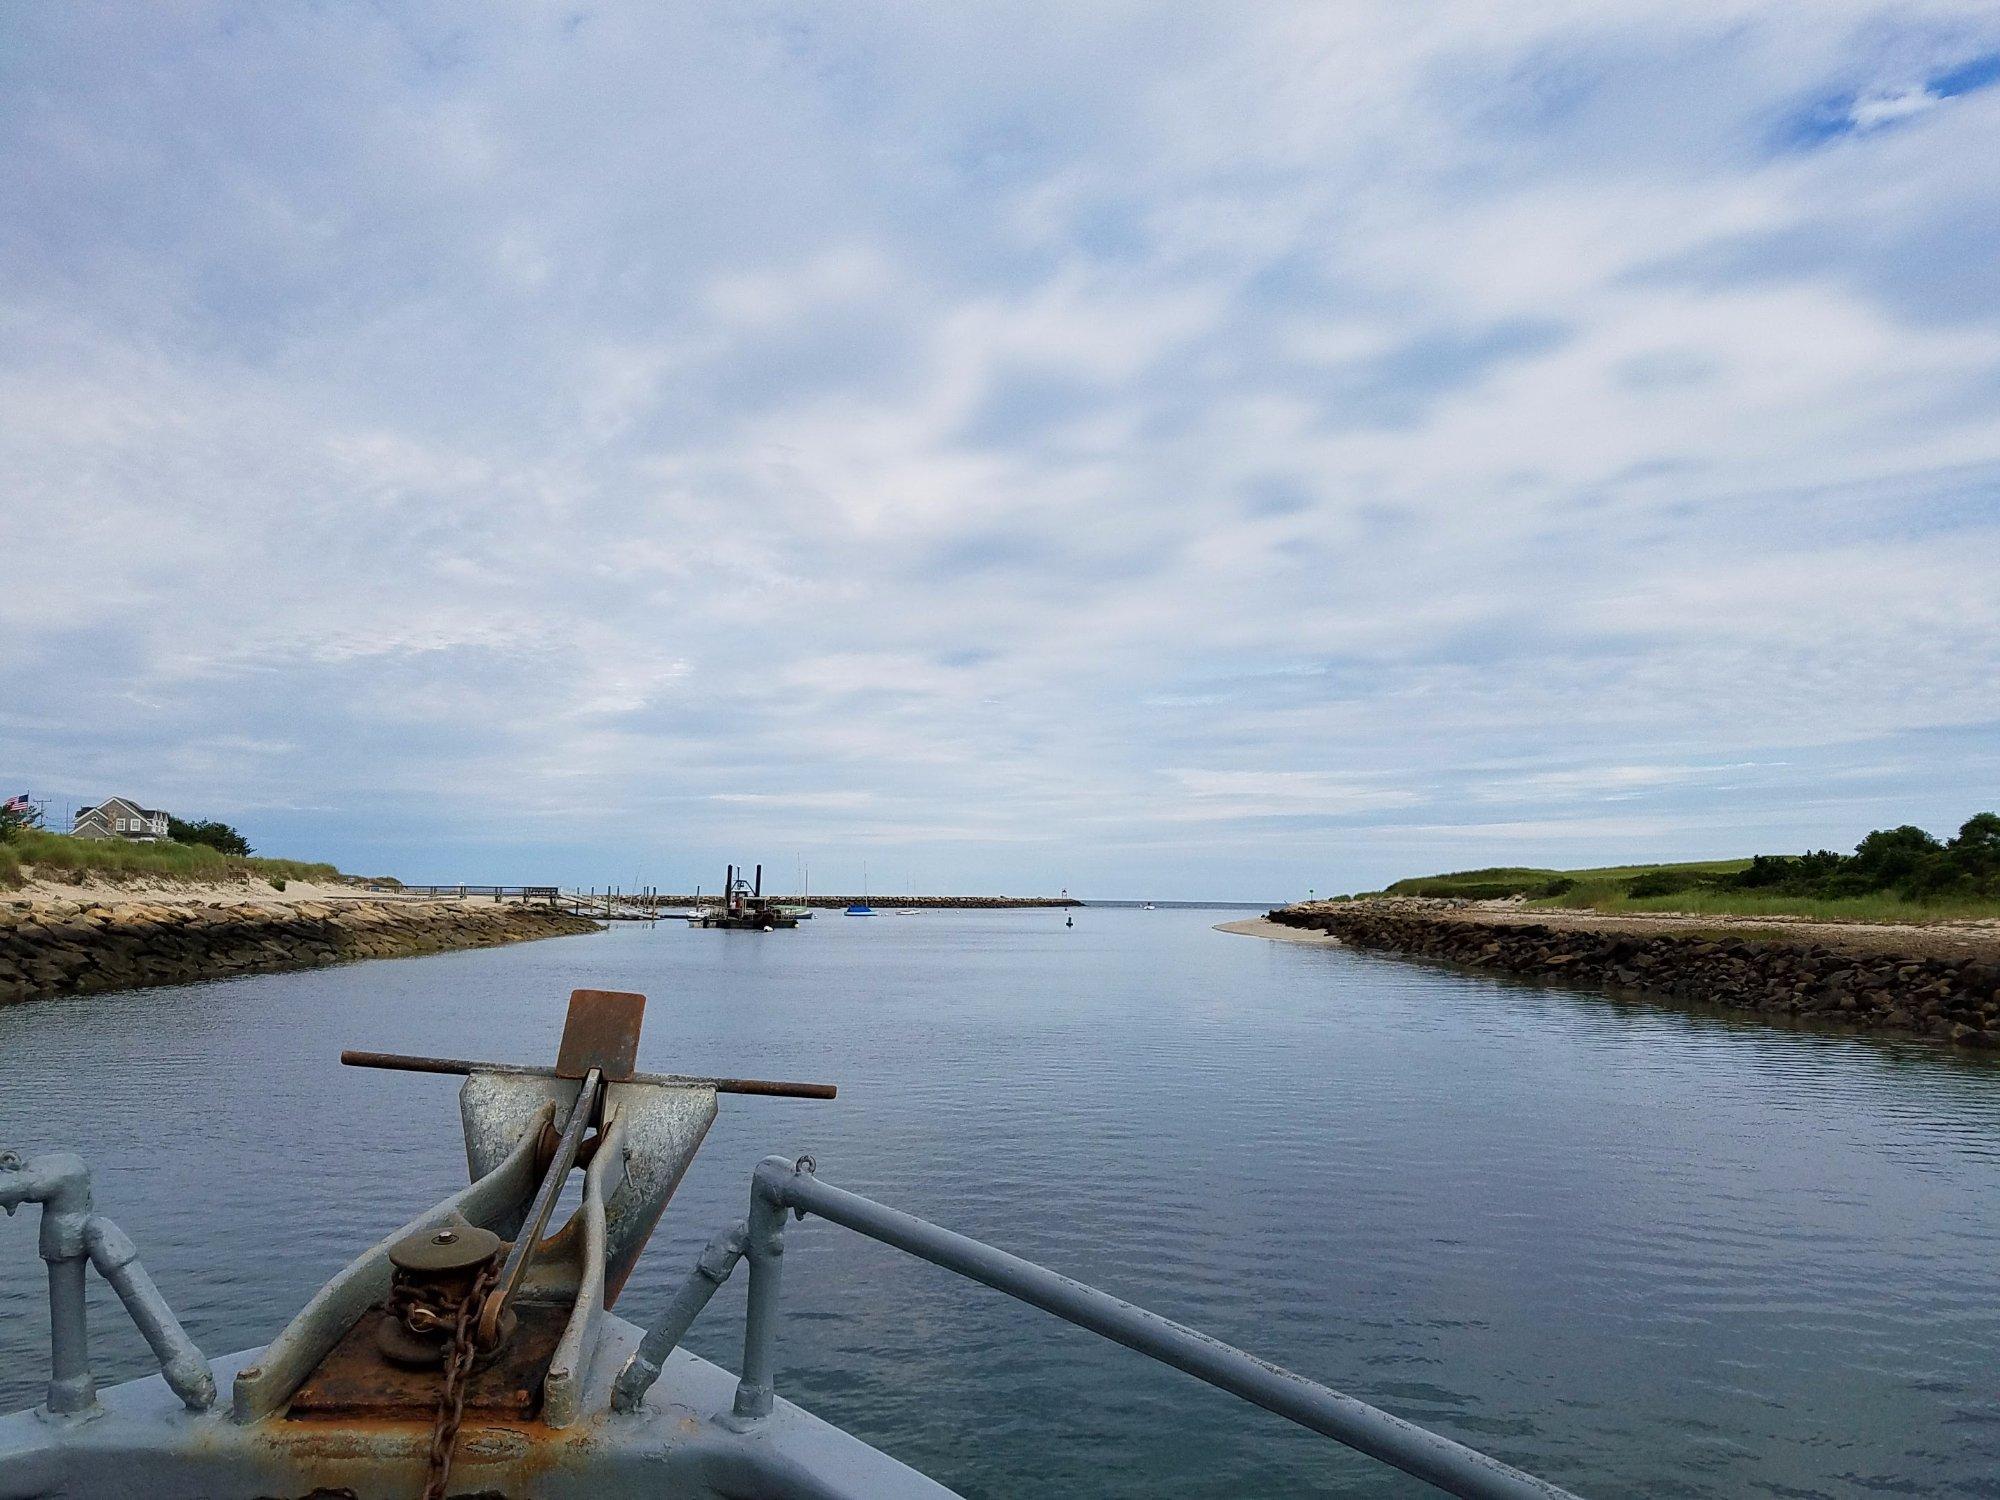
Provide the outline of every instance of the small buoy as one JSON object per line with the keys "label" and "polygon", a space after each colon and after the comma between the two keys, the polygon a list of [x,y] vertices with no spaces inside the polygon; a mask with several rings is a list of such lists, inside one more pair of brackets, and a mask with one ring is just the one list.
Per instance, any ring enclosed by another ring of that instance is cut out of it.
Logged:
{"label": "small buoy", "polygon": [[1074,928],[1074,921],[1073,916],[1066,916],[1065,926],[1069,928]]}

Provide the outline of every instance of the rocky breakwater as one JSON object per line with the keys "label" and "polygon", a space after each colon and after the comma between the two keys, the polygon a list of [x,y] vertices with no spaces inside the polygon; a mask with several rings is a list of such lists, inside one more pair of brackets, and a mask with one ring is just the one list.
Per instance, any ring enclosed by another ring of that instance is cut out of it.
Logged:
{"label": "rocky breakwater", "polygon": [[595,922],[547,907],[439,902],[368,901],[214,905],[138,902],[36,901],[0,903],[0,1002],[205,980],[243,973],[310,967],[350,960],[416,955],[600,930]]}
{"label": "rocky breakwater", "polygon": [[1725,1007],[1776,1017],[1816,1019],[1891,1035],[1923,1035],[1973,1047],[2000,1048],[2000,959],[1917,957],[1891,952],[1828,947],[1808,940],[1568,929],[1534,923],[1484,921],[1465,908],[1423,909],[1416,903],[1357,902],[1273,910],[1269,920],[1288,926],[1325,932],[1356,948],[1453,962],[1567,985],[1604,986],[1682,1002]]}

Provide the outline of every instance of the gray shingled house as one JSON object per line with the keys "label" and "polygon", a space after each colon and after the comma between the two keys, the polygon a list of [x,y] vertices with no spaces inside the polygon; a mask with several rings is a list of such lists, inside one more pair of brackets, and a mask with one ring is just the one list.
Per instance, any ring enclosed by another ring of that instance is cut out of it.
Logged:
{"label": "gray shingled house", "polygon": [[168,838],[169,814],[162,810],[144,808],[129,799],[113,798],[97,806],[79,809],[75,817],[71,832],[73,836],[84,838],[119,838],[147,841]]}

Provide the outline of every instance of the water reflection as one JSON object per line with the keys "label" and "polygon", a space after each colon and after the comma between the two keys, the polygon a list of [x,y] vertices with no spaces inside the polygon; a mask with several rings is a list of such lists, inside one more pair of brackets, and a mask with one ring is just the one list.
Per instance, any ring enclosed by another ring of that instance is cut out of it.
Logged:
{"label": "water reflection", "polygon": [[[1592,1493],[1704,1496],[1996,1493],[2000,1437],[1989,1385],[2000,1351],[1992,1269],[2000,1215],[2000,1072],[1980,1057],[1613,1002],[1376,957],[1214,934],[1218,913],[1089,911],[1073,931],[1046,914],[955,914],[814,924],[773,936],[660,929],[0,1011],[0,1144],[82,1149],[98,1171],[100,1205],[129,1229],[198,1339],[215,1350],[259,1343],[347,1254],[463,1179],[452,1081],[338,1069],[339,1047],[552,1057],[567,990],[584,984],[651,994],[644,1067],[837,1079],[838,1104],[731,1099],[620,1308],[639,1317],[658,1307],[712,1229],[742,1211],[751,1167],[766,1151],[813,1151],[824,1175],[1040,1259]],[[792,1235],[782,1389],[973,1496],[1043,1493],[1189,1497],[1427,1493],[1132,1355],[821,1223]],[[0,1407],[36,1400],[45,1356],[32,1232],[0,1222]],[[690,1343],[734,1366],[742,1289],[730,1287]],[[94,1327],[103,1368],[138,1372],[144,1350],[101,1298]]]}

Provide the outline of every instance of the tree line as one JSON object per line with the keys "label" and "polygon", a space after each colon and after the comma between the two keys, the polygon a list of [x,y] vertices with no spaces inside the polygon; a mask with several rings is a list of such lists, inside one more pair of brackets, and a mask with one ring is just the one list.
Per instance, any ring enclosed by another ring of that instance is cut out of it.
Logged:
{"label": "tree line", "polygon": [[[169,815],[169,839],[180,844],[206,846],[227,855],[248,857],[255,851],[242,834],[231,825],[212,819],[185,820]],[[17,803],[0,803],[0,843],[11,842],[21,833],[38,827],[38,820],[31,809],[25,809]]]}
{"label": "tree line", "polygon": [[1946,841],[1913,824],[1871,831],[1848,856],[1825,849],[1797,855],[1758,855],[1743,870],[1725,875],[1663,870],[1634,879],[1627,892],[1634,897],[1673,895],[1691,889],[1740,890],[1787,896],[1835,898],[1891,894],[1916,902],[1961,898],[2000,898],[2000,814],[1988,811],[1972,816]]}

